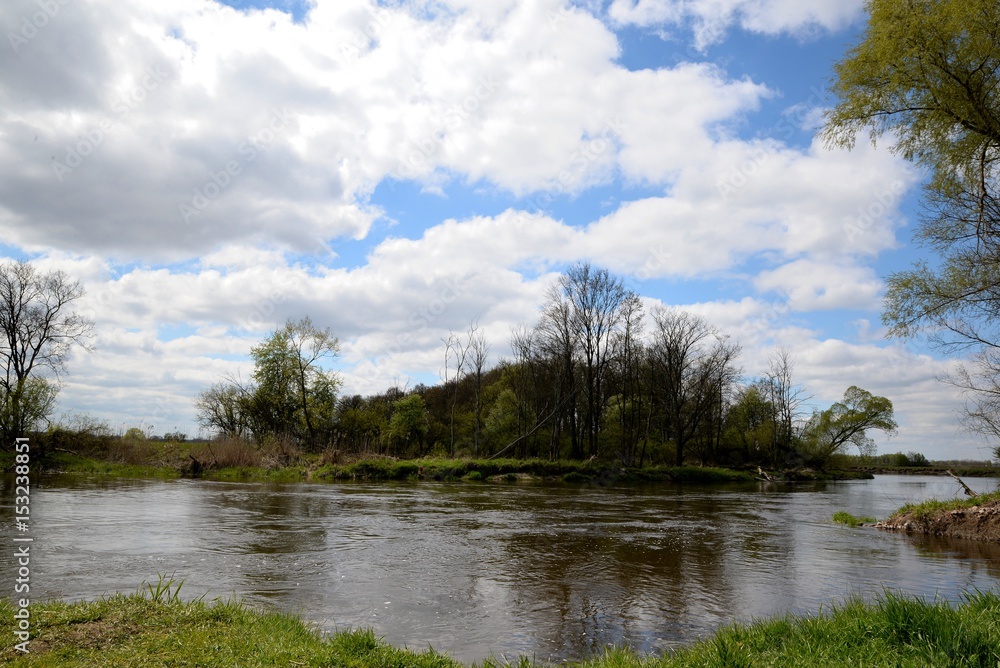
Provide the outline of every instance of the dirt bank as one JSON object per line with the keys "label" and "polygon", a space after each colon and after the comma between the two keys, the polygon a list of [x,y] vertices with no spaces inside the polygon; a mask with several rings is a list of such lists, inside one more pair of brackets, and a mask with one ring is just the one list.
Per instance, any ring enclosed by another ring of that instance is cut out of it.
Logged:
{"label": "dirt bank", "polygon": [[881,529],[911,533],[993,542],[1000,542],[1000,500],[992,499],[967,507],[935,510],[930,512],[922,511],[918,508],[905,509],[886,520],[878,522],[875,526]]}

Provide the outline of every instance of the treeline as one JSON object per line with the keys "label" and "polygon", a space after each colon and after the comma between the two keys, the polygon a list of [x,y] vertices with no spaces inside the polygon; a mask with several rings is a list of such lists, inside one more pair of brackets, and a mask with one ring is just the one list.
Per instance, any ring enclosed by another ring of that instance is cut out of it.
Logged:
{"label": "treeline", "polygon": [[746,380],[739,365],[740,345],[696,314],[657,306],[647,314],[638,295],[624,287],[622,279],[586,263],[571,266],[549,289],[537,323],[511,332],[512,357],[489,366],[490,346],[475,322],[462,334],[451,333],[443,342],[444,382],[435,386],[420,385],[406,392],[395,387],[374,396],[338,396],[338,375],[321,367],[339,353],[338,342],[329,329],[321,330],[308,319],[288,323],[251,351],[255,372],[247,382],[229,378],[203,392],[197,403],[201,424],[219,435],[264,442],[277,440],[313,450],[326,449],[408,458],[428,455],[617,460],[627,466],[694,463],[731,466],[764,465],[783,469],[804,464],[822,466],[830,456],[854,443],[864,455],[875,453],[866,429],[895,430],[890,400],[850,387],[842,402],[807,418],[800,413],[806,397],[792,379],[793,365],[786,351],[775,352],[763,377]]}

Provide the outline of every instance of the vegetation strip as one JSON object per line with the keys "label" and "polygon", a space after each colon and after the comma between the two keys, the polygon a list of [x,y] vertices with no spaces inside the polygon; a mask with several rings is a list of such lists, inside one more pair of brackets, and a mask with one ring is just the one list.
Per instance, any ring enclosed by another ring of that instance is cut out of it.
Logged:
{"label": "vegetation strip", "polygon": [[[178,589],[163,583],[134,595],[115,595],[89,602],[33,604],[34,632],[29,655],[19,654],[7,643],[0,651],[0,662],[12,666],[207,666],[252,668],[263,666],[306,666],[459,668],[462,664],[432,649],[420,652],[395,648],[381,641],[371,630],[341,631],[327,637],[293,615],[255,610],[237,601],[179,601]],[[996,666],[1000,660],[1000,597],[994,592],[974,592],[953,607],[942,601],[928,602],[887,592],[870,604],[855,599],[831,608],[822,615],[797,618],[787,616],[724,627],[712,637],[664,656],[642,656],[628,649],[612,649],[575,666],[590,668],[749,666]],[[13,608],[7,600],[0,600],[0,632],[11,638]],[[506,659],[485,658],[483,668],[509,665]],[[534,664],[523,657],[515,662],[523,668]]]}
{"label": "vegetation strip", "polygon": [[899,509],[889,519],[875,524],[879,528],[889,530],[983,541],[1000,541],[1000,491],[964,498],[945,501],[930,500],[917,504],[909,504]]}
{"label": "vegetation strip", "polygon": [[[754,482],[762,479],[760,475],[744,470],[699,466],[626,468],[602,462],[575,461],[551,461],[539,459],[463,459],[429,458],[406,460],[382,457],[360,458],[341,458],[335,463],[322,455],[303,455],[294,463],[284,466],[265,466],[264,462],[240,456],[210,462],[200,469],[197,476],[208,480],[251,482],[327,482],[353,480],[376,481],[430,481],[505,482],[536,480],[607,485],[624,483],[663,482],[720,483]],[[46,460],[47,470],[53,472],[135,478],[157,478],[168,479],[191,475],[191,471],[182,466],[183,458],[176,450],[167,461],[160,454],[141,459],[129,458],[130,463],[58,452]],[[767,480],[775,482],[788,482],[818,480],[868,479],[873,477],[871,473],[851,471],[819,471],[801,469],[793,471],[769,473]],[[0,455],[0,466],[5,466],[4,455]]]}

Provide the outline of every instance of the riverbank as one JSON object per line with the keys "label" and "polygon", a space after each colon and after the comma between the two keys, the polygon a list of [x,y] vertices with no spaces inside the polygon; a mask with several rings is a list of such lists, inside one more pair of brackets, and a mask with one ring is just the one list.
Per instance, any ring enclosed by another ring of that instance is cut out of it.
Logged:
{"label": "riverbank", "polygon": [[[512,483],[533,481],[605,485],[651,482],[724,483],[754,482],[762,479],[758,472],[714,467],[688,466],[677,467],[651,466],[633,468],[596,461],[561,461],[505,459],[457,459],[431,458],[405,460],[383,457],[353,458],[330,462],[324,457],[301,458],[298,463],[286,465],[237,465],[207,461],[192,468],[190,461],[180,466],[175,462],[128,463],[59,452],[48,458],[44,471],[52,472],[138,478],[160,478],[196,477],[218,481],[268,482],[403,481],[450,481]],[[871,473],[850,471],[819,471],[799,469],[793,471],[768,473],[771,482],[793,482],[827,480],[872,479]]]}
{"label": "riverbank", "polygon": [[[177,589],[162,583],[140,594],[111,596],[88,602],[50,602],[31,605],[29,654],[20,653],[10,639],[0,649],[0,663],[17,667],[151,666],[208,666],[217,667],[312,666],[460,668],[462,664],[434,650],[416,651],[389,646],[368,630],[343,631],[324,636],[294,615],[254,610],[239,602],[180,601]],[[698,666],[841,666],[955,665],[992,666],[1000,662],[1000,596],[993,592],[976,592],[957,606],[888,594],[869,604],[856,600],[832,607],[822,615],[796,618],[789,616],[725,627],[712,636],[664,657],[644,657],[626,649],[611,649],[584,662],[565,664],[582,668],[684,668]],[[0,600],[0,634],[9,639],[16,638],[15,609],[8,600]],[[535,664],[525,657],[517,660],[484,658],[483,668],[514,665],[524,668]]]}
{"label": "riverbank", "polygon": [[983,466],[968,467],[942,466],[928,465],[930,466],[854,466],[849,470],[878,475],[921,475],[948,476],[951,472],[961,477],[970,478],[1000,477],[1000,467],[994,466],[987,467]]}
{"label": "riverbank", "polygon": [[889,518],[874,525],[878,528],[893,531],[992,542],[1000,542],[1000,491],[987,494],[980,494],[974,497],[944,501],[932,500],[917,504],[910,504],[899,509]]}

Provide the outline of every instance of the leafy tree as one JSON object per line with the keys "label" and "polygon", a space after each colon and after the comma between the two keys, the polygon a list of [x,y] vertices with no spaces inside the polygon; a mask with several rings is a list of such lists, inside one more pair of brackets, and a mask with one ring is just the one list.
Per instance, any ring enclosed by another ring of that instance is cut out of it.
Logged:
{"label": "leafy tree", "polygon": [[14,401],[15,393],[0,391],[0,425],[21,423],[22,426],[18,433],[24,433],[24,429],[39,429],[52,413],[59,387],[45,378],[36,377],[27,379],[24,383],[20,394],[19,401]]}
{"label": "leafy tree", "polygon": [[804,430],[801,448],[804,457],[808,463],[822,467],[832,455],[841,451],[849,444],[855,445],[863,456],[871,456],[875,454],[874,440],[867,436],[867,431],[872,429],[884,431],[891,436],[897,431],[897,424],[894,419],[892,402],[887,398],[875,395],[856,386],[852,386],[845,391],[843,400],[832,405],[829,409],[815,413]]}
{"label": "leafy tree", "polygon": [[199,422],[203,427],[224,436],[232,438],[243,438],[249,435],[249,429],[246,399],[246,390],[237,382],[217,382],[201,393],[196,401],[196,406]]}
{"label": "leafy tree", "polygon": [[739,451],[743,463],[758,462],[766,457],[774,440],[774,433],[777,428],[775,417],[777,413],[774,404],[767,399],[768,389],[767,385],[759,384],[741,388],[737,394],[735,401],[727,413],[725,424],[725,437],[728,443]]}
{"label": "leafy tree", "polygon": [[392,438],[400,444],[399,452],[405,455],[408,451],[411,441],[415,441],[419,450],[422,450],[423,438],[427,429],[427,412],[423,397],[415,393],[399,399],[393,405],[393,413],[389,425],[389,431]]}
{"label": "leafy tree", "polygon": [[0,265],[0,406],[0,448],[11,448],[15,438],[22,436],[39,421],[51,414],[58,386],[51,380],[44,380],[40,373],[49,372],[57,378],[64,368],[68,354],[74,345],[85,347],[94,323],[71,310],[74,303],[83,296],[84,290],[78,281],[72,281],[61,271],[43,273],[27,262],[7,262]]}
{"label": "leafy tree", "polygon": [[282,329],[276,331],[260,344],[252,348],[250,354],[255,363],[253,378],[257,385],[252,402],[254,415],[272,434],[295,436],[311,444],[317,444],[319,419],[323,417],[332,420],[339,381],[335,373],[326,371],[320,365],[321,361],[339,355],[339,343],[328,328],[320,330],[306,317],[298,321],[289,320]]}
{"label": "leafy tree", "polygon": [[339,343],[328,329],[318,329],[307,316],[299,321],[290,321],[251,349],[250,355],[254,362],[253,382],[246,385],[233,379],[214,385],[200,395],[196,403],[201,424],[223,434],[239,437],[250,433],[260,442],[270,437],[289,438],[313,447],[326,440],[332,440],[339,378],[335,372],[323,369],[320,363],[339,355]]}
{"label": "leafy tree", "polygon": [[147,441],[147,435],[141,428],[133,427],[127,430],[123,436],[124,440],[136,442],[143,442]]}
{"label": "leafy tree", "polygon": [[997,354],[1000,338],[1000,192],[1000,4],[993,0],[868,0],[869,25],[861,41],[837,66],[833,89],[840,101],[827,117],[825,137],[835,144],[852,147],[859,133],[866,132],[873,143],[887,138],[893,151],[927,170],[929,177],[924,187],[926,210],[916,239],[940,257],[939,263],[918,262],[912,269],[890,275],[883,319],[891,335],[910,337],[926,331],[937,345],[969,347],[986,353],[972,362],[972,370],[947,378],[969,396],[967,423],[979,432],[995,434],[1000,418],[996,393]]}

